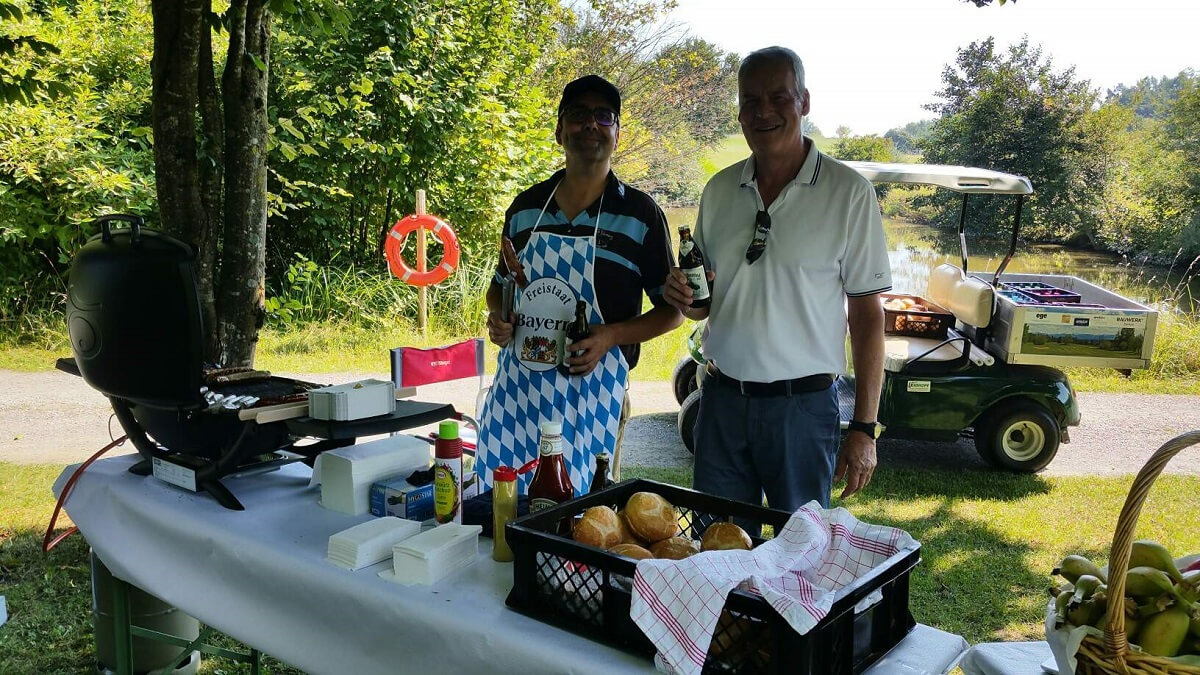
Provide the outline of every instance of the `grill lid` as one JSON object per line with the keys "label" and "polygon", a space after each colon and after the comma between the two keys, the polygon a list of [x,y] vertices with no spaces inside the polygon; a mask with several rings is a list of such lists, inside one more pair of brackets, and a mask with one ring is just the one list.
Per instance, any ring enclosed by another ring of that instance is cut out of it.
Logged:
{"label": "grill lid", "polygon": [[[75,257],[70,270],[67,317],[70,342],[80,373],[89,385],[105,394],[156,407],[195,407],[202,406],[203,322],[195,275],[195,253],[191,246],[164,233],[143,227],[141,217],[121,214],[105,216],[97,220],[102,232],[90,238]],[[128,229],[111,229],[111,221],[128,221]]]}

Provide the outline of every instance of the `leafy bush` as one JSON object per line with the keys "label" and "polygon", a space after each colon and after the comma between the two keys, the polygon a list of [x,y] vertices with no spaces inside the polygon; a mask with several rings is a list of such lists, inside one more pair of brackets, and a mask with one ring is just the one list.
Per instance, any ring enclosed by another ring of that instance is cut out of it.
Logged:
{"label": "leafy bush", "polygon": [[31,20],[37,36],[61,48],[34,57],[28,65],[41,71],[44,77],[71,82],[71,91],[56,100],[39,93],[31,102],[5,104],[0,115],[0,275],[0,320],[6,332],[24,331],[30,324],[29,314],[42,314],[60,307],[65,290],[63,275],[71,255],[91,233],[89,222],[98,215],[114,211],[153,212],[153,160],[145,130],[149,123],[150,12],[148,4],[139,0],[83,1],[68,9],[54,6]]}

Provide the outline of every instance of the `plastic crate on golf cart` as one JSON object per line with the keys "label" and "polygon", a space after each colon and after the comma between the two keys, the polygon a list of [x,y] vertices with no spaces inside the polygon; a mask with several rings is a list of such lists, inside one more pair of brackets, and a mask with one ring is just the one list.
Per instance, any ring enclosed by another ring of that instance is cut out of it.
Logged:
{"label": "plastic crate on golf cart", "polygon": [[884,328],[885,334],[936,339],[941,340],[946,338],[948,329],[954,324],[954,317],[952,313],[928,300],[914,295],[884,293],[879,295],[884,303],[894,300],[914,302],[921,309],[893,309],[884,304],[885,322]]}
{"label": "plastic crate on golf cart", "polygon": [[[791,513],[721,498],[662,483],[641,479],[628,481],[509,522],[505,534],[514,554],[514,584],[506,604],[527,615],[633,652],[652,655],[656,650],[630,617],[631,591],[637,562],[554,534],[562,520],[572,521],[592,506],[622,507],[631,495],[641,491],[658,493],[676,507],[681,535],[697,540],[708,523],[735,517],[757,520],[779,531],[789,519]],[[838,591],[828,615],[811,630],[801,636],[759,595],[739,590],[731,592],[713,638],[704,673],[754,673],[858,675],[899,642],[916,624],[909,610],[909,578],[920,557],[919,548],[898,553],[856,581]],[[878,590],[883,598],[859,612],[854,612],[857,604]]]}

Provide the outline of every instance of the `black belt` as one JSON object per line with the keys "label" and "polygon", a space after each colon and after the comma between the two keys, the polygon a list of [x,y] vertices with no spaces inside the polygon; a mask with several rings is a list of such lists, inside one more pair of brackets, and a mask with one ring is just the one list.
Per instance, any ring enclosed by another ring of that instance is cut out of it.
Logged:
{"label": "black belt", "polygon": [[738,380],[727,375],[718,370],[713,364],[709,363],[707,367],[707,374],[713,378],[718,383],[733,389],[745,396],[755,397],[789,396],[794,394],[815,392],[828,389],[833,383],[836,378],[831,374],[816,374],[804,377],[787,380],[781,380],[769,382],[755,382]]}

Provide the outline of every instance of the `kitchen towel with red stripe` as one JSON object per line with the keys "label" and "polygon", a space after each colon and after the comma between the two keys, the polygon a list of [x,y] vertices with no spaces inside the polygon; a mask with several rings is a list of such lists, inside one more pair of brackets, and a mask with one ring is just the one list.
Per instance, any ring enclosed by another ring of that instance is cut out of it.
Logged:
{"label": "kitchen towel with red stripe", "polygon": [[760,595],[800,634],[806,633],[830,611],[836,592],[902,550],[916,548],[917,542],[903,530],[860,522],[843,508],[823,509],[814,500],[795,512],[777,536],[750,551],[710,551],[681,560],[644,560],[637,562],[630,616],[657,648],[656,664],[667,673],[700,674],[728,593],[736,587]]}

